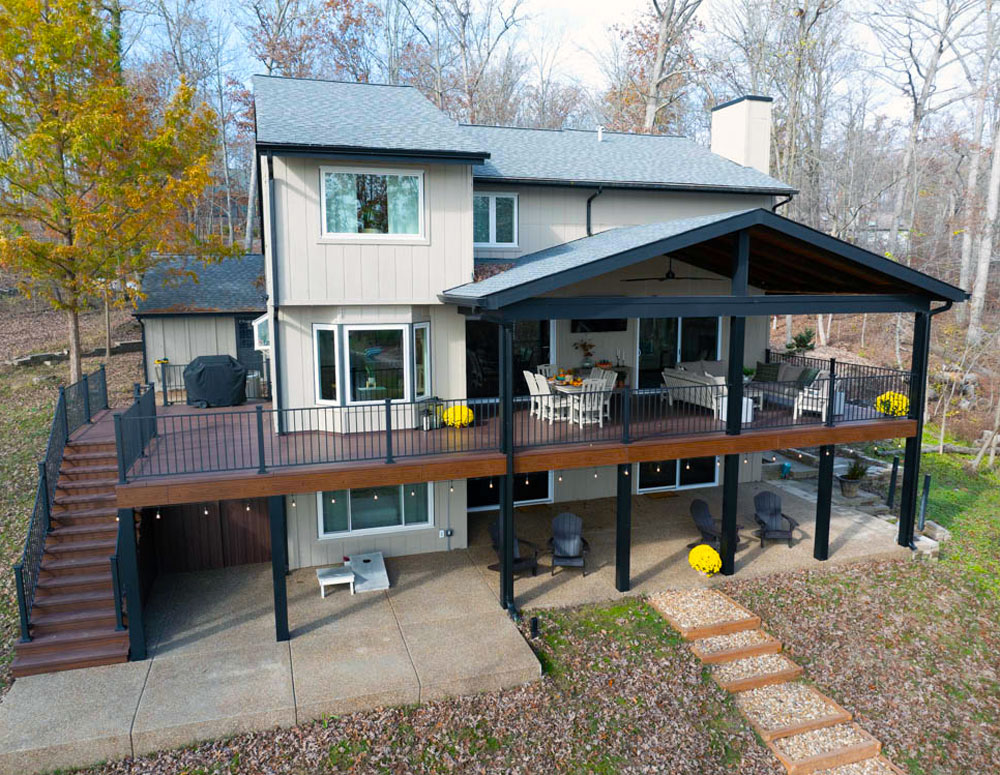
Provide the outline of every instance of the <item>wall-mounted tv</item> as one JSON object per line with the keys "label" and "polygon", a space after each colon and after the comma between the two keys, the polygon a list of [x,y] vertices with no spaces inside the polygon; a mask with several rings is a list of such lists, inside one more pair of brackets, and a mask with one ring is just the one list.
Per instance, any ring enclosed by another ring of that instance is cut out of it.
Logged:
{"label": "wall-mounted tv", "polygon": [[628,322],[626,318],[610,318],[606,319],[575,319],[571,320],[571,333],[592,333],[615,332],[622,332],[626,331]]}

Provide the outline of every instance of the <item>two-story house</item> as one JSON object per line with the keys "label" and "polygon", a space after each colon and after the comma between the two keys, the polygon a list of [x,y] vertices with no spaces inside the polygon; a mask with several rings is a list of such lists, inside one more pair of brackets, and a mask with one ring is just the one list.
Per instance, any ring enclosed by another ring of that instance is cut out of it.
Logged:
{"label": "two-story house", "polygon": [[[161,320],[145,352],[152,390],[138,389],[136,403],[115,420],[116,477],[108,489],[125,545],[137,548],[128,620],[141,622],[142,558],[157,557],[159,568],[192,569],[191,547],[205,538],[195,530],[160,539],[158,531],[217,509],[245,536],[269,538],[277,638],[288,639],[284,576],[286,569],[333,565],[358,552],[381,552],[388,557],[465,548],[472,514],[495,512],[502,606],[514,610],[514,509],[519,505],[616,497],[616,587],[630,589],[631,499],[636,494],[722,485],[722,572],[736,570],[737,484],[760,478],[762,452],[801,445],[821,447],[814,555],[827,558],[834,445],[893,437],[908,438],[898,543],[912,542],[930,319],[966,294],[944,282],[788,220],[775,212],[796,192],[768,175],[771,100],[751,95],[720,106],[713,111],[711,151],[683,137],[459,125],[410,87],[258,77],[254,81],[266,316],[245,320],[269,366],[270,400],[219,411],[193,409],[173,400],[156,361],[211,354],[212,344],[180,347]],[[823,312],[906,313],[915,319],[913,367],[904,372],[786,356],[768,351],[769,316]],[[191,337],[182,308],[163,308],[178,336]],[[133,659],[144,654],[141,629],[129,625]],[[244,544],[215,554],[261,559]],[[30,633],[33,592],[22,610],[22,628]]]}

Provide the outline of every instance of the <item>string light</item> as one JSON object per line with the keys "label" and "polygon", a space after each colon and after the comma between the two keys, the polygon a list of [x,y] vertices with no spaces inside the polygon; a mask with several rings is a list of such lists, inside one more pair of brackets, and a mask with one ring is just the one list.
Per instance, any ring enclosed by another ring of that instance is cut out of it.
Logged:
{"label": "string light", "polygon": [[744,455],[743,463],[746,464],[749,462],[747,457],[745,456]]}
{"label": "string light", "polygon": [[451,482],[449,491],[452,493],[454,492],[454,486],[453,482]]}
{"label": "string light", "polygon": [[690,463],[686,463],[685,468],[686,470],[690,470]]}
{"label": "string light", "polygon": [[493,489],[494,485],[493,486],[493,481],[492,478],[489,482],[489,489]]}
{"label": "string light", "polygon": [[292,501],[292,503],[291,504],[294,509],[296,506],[296,500],[293,496]]}
{"label": "string light", "polygon": [[528,485],[529,483],[529,478],[526,476],[524,481],[525,485]]}
{"label": "string light", "polygon": [[629,468],[626,467],[624,470],[624,474],[625,476],[629,476],[630,470],[629,472]]}
{"label": "string light", "polygon": [[160,518],[161,520],[161,514],[159,509],[157,509],[155,514],[155,518],[159,520]]}
{"label": "string light", "polygon": [[378,495],[376,492],[374,495],[374,500],[377,501],[378,499]]}
{"label": "string light", "polygon": [[656,471],[658,474],[661,470],[661,468],[659,464],[658,463],[656,467]]}
{"label": "string light", "polygon": [[336,497],[334,496],[335,497],[331,497],[331,504],[336,504]]}
{"label": "string light", "polygon": [[563,481],[563,477],[560,473],[557,478],[558,483]]}
{"label": "string light", "polygon": [[411,489],[410,496],[411,494],[411,497],[415,496],[415,491]]}
{"label": "string light", "polygon": [[209,510],[207,506],[205,506],[203,510],[203,513],[206,517],[209,513]]}
{"label": "string light", "polygon": [[249,512],[251,510],[249,502],[247,502],[245,507],[245,511]]}

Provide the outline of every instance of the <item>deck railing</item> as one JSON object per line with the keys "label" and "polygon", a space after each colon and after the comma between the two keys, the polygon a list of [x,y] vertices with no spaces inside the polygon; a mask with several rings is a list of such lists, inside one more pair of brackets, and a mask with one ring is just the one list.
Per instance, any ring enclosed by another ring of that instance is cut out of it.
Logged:
{"label": "deck railing", "polygon": [[109,407],[105,369],[102,364],[96,371],[67,387],[60,387],[44,457],[38,464],[38,479],[33,507],[21,558],[14,566],[16,595],[18,604],[21,636],[22,641],[31,641],[30,618],[47,535],[51,528],[51,509],[60,472],[65,447],[71,434],[91,421],[95,412]]}
{"label": "deck railing", "polygon": [[114,427],[118,464],[119,482],[126,483],[126,473],[145,452],[156,435],[157,426],[155,392],[153,384],[142,385],[136,384],[134,388],[133,404],[124,412],[114,415]]}
{"label": "deck railing", "polygon": [[[263,405],[219,411],[157,414],[153,403],[146,397],[116,419],[120,477],[123,482],[151,477],[252,470],[264,473],[271,469],[305,465],[394,460],[431,455],[502,451],[500,403],[497,398],[374,402],[370,404],[276,410]],[[514,403],[513,427],[515,450],[573,444],[624,443],[653,438],[726,432],[730,389],[727,384],[695,384],[633,391],[629,389],[518,397]],[[840,377],[837,369],[833,378],[819,379],[804,387],[797,382],[745,383],[740,425],[743,431],[874,420],[905,416],[909,409],[910,374],[898,371],[859,377]]]}

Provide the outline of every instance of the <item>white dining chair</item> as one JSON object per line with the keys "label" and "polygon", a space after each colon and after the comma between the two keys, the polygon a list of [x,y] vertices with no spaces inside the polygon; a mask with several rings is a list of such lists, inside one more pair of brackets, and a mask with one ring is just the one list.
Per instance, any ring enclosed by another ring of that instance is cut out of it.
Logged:
{"label": "white dining chair", "polygon": [[529,416],[536,416],[541,417],[541,396],[536,379],[536,375],[527,370],[523,370],[523,375],[528,389],[530,400],[530,405]]}
{"label": "white dining chair", "polygon": [[535,376],[538,388],[541,411],[541,419],[547,419],[551,425],[555,420],[564,421],[569,419],[570,403],[569,399],[561,394],[554,393],[546,378],[540,374]]}
{"label": "white dining chair", "polygon": [[547,377],[545,378],[551,377],[556,375],[558,368],[555,364],[542,364],[537,367],[537,372],[541,375]]}
{"label": "white dining chair", "polygon": [[610,395],[604,379],[585,379],[583,383],[581,393],[572,396],[572,400],[570,412],[570,421],[582,427],[587,424],[597,424],[603,428],[604,412],[603,408],[605,397]]}

